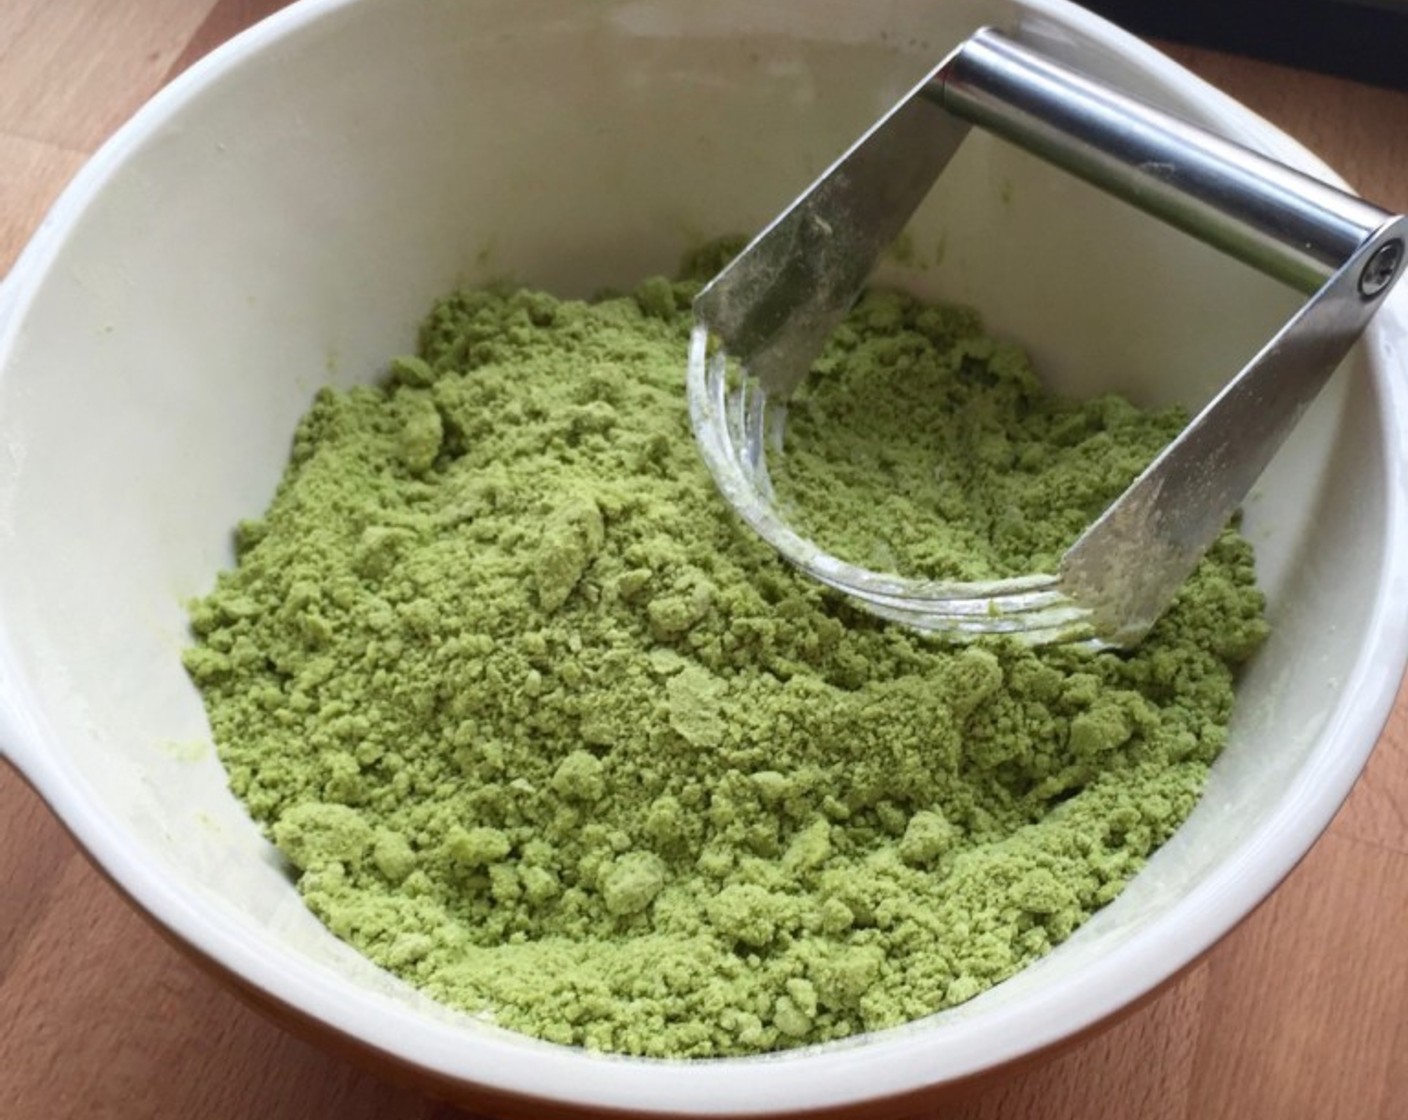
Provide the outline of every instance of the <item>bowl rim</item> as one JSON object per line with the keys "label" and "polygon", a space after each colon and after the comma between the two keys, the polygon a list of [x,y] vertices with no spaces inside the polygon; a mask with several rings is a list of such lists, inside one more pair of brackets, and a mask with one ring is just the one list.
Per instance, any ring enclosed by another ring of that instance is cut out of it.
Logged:
{"label": "bowl rim", "polygon": [[[173,938],[274,1005],[286,1007],[439,1082],[573,1108],[684,1115],[782,1114],[856,1105],[937,1088],[1021,1060],[1092,1028],[1147,995],[1192,963],[1256,907],[1308,851],[1344,801],[1370,755],[1393,703],[1408,651],[1408,570],[1395,572],[1385,558],[1378,576],[1374,614],[1354,664],[1345,671],[1347,686],[1320,736],[1338,743],[1298,775],[1278,808],[1154,927],[1141,932],[1081,975],[1061,977],[1014,1008],[994,1008],[939,1044],[942,1029],[894,1028],[837,1044],[740,1059],[672,1060],[603,1055],[497,1031],[469,1040],[460,1028],[378,1002],[350,986],[334,984],[289,951],[264,946],[229,928],[210,902],[194,896],[153,867],[61,752],[44,749],[57,739],[22,671],[14,637],[0,621],[0,751],[35,788],[102,872]],[[60,196],[0,286],[0,378],[32,302],[72,229],[115,172],[195,96],[239,68],[246,59],[331,14],[369,0],[299,0],[218,47],[162,89],[95,153]],[[1211,121],[1312,174],[1342,184],[1332,171],[1294,140],[1143,42],[1067,0],[1017,0],[1020,10],[1123,57],[1197,105]],[[1407,554],[1408,387],[1387,372],[1408,358],[1394,339],[1408,339],[1407,287],[1391,295],[1362,342],[1377,398],[1386,477],[1386,558]]]}

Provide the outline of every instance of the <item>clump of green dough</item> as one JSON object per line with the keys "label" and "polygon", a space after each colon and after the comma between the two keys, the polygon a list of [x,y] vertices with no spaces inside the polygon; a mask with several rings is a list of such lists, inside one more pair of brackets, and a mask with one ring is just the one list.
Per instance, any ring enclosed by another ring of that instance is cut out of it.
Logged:
{"label": "clump of green dough", "polygon": [[[187,669],[202,691],[232,788],[285,854],[305,901],[339,937],[438,999],[544,1040],[636,1055],[706,1057],[784,1049],[898,1024],[969,999],[1048,951],[1112,898],[1191,811],[1226,735],[1236,669],[1265,633],[1248,545],[1226,532],[1146,641],[1128,654],[987,640],[959,649],[874,620],[787,567],[730,513],[697,457],[686,414],[682,375],[695,282],[655,280],[633,295],[587,304],[529,291],[463,290],[438,303],[423,326],[418,355],[395,360],[383,385],[320,393],[298,428],[288,469],[267,514],[238,527],[237,564],[193,610]],[[1044,395],[1020,352],[986,338],[974,314],[876,294],[865,298],[819,362],[816,383],[796,405],[777,486],[815,537],[856,558],[907,572],[972,579],[1045,568],[1178,426],[1176,415],[1147,415],[1112,397],[1077,405]]]}

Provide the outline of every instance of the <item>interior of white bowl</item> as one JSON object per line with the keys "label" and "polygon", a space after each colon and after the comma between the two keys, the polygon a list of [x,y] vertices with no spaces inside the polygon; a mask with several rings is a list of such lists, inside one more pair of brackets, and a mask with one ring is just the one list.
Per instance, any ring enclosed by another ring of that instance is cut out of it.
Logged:
{"label": "interior of white bowl", "polygon": [[[277,858],[226,788],[197,696],[181,668],[186,602],[230,562],[230,527],[265,507],[284,462],[293,425],[319,384],[369,382],[412,344],[419,315],[453,285],[506,277],[575,295],[673,270],[682,251],[716,234],[755,230],[948,49],[984,21],[1002,25],[1069,62],[1315,172],[1325,170],[1285,137],[1109,26],[1058,1],[935,0],[897,5],[656,0],[305,0],[207,59],[162,94],[91,163],[64,197],[0,294],[0,622],[6,750],[115,881],[174,933],[257,988],[386,1053],[468,1084],[593,1106],[683,1113],[797,1111],[885,1096],[958,1078],[1056,1041],[1127,1003],[1204,950],[1274,886],[1327,823],[1372,749],[1404,661],[1403,514],[1403,391],[1389,375],[1408,321],[1398,296],[1276,461],[1246,508],[1275,632],[1244,679],[1231,742],[1195,815],[1124,895],[1043,962],[967,1005],[902,1029],[763,1059],[691,1064],[607,1059],[522,1038],[436,1007],[335,941],[304,909]],[[889,261],[885,278],[924,294],[976,303],[996,328],[1025,342],[1060,389],[1120,388],[1144,403],[1200,403],[1263,342],[1296,304],[1293,294],[1032,159],[976,137],[916,219],[903,262]]]}

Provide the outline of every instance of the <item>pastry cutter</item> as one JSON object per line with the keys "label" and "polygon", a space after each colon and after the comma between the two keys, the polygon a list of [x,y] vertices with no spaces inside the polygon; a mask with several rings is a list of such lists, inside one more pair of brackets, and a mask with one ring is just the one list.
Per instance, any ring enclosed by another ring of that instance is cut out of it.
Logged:
{"label": "pastry cutter", "polygon": [[[697,297],[687,376],[691,422],[704,459],[727,502],[793,565],[884,617],[958,640],[1002,632],[1036,643],[1071,640],[1112,647],[1132,646],[1146,634],[1235,511],[1282,442],[1348,352],[1402,271],[1408,220],[1112,89],[993,28],[983,28],[960,45],[743,250]],[[830,333],[852,306],[883,250],[893,241],[975,124],[1309,295],[1309,300],[1065,552],[1056,572],[981,582],[919,580],[868,570],[833,557],[794,531],[776,507],[767,472],[767,452],[780,452],[788,397],[804,379]]]}

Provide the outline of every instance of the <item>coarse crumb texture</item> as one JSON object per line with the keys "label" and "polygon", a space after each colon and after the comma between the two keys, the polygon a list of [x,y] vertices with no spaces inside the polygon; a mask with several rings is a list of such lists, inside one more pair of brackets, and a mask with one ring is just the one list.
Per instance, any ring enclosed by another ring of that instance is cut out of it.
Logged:
{"label": "coarse crumb texture", "polygon": [[985,580],[1057,570],[1061,554],[1187,421],[1180,409],[1148,414],[1113,393],[1080,403],[1045,392],[1021,349],[985,336],[973,311],[922,307],[886,294],[866,299],[839,331],[788,409],[786,454],[770,459],[775,488],[793,526],[840,557],[878,570],[931,579]]}
{"label": "coarse crumb texture", "polygon": [[[289,860],[305,901],[338,936],[439,999],[543,1039],[644,1056],[722,1056],[775,1050],[896,1024],[966,1000],[1049,950],[1112,897],[1191,810],[1226,734],[1236,668],[1264,632],[1248,545],[1227,532],[1146,642],[1130,655],[989,641],[957,649],[875,621],[787,568],[726,509],[697,457],[684,408],[683,361],[695,283],[651,280],[631,296],[585,304],[529,291],[462,291],[437,304],[423,328],[419,355],[394,361],[384,385],[320,393],[298,430],[288,471],[267,514],[238,528],[237,564],[191,612],[196,644],[186,653],[233,788]],[[820,535],[915,570],[970,576],[1046,565],[1178,424],[1107,398],[1082,407],[1045,399],[1018,352],[985,339],[975,315],[870,295],[820,363],[826,377],[797,413],[797,460],[786,490]],[[864,414],[846,403],[857,377],[884,381],[897,406]]]}

